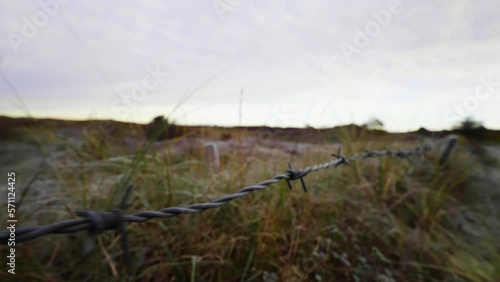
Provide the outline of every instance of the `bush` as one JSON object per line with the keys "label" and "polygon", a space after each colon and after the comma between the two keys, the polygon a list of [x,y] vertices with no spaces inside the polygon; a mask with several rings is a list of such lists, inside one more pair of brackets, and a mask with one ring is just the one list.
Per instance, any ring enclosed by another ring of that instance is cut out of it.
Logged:
{"label": "bush", "polygon": [[145,134],[148,139],[153,139],[158,141],[162,140],[166,140],[176,138],[182,136],[185,132],[185,128],[181,126],[176,125],[173,123],[169,122],[169,120],[164,118],[164,116],[157,116],[147,125],[145,130]]}
{"label": "bush", "polygon": [[454,129],[456,132],[470,139],[477,140],[482,140],[485,138],[485,134],[487,130],[482,124],[481,122],[477,121],[470,117],[468,117],[461,121]]}

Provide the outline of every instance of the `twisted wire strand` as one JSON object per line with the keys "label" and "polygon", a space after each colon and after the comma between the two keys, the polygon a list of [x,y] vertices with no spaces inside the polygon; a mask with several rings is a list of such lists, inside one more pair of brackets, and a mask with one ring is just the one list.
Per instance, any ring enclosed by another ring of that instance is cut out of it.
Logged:
{"label": "twisted wire strand", "polygon": [[[188,205],[184,207],[171,207],[165,208],[155,211],[141,211],[126,215],[122,215],[120,220],[123,222],[144,222],[156,218],[169,218],[184,214],[195,214],[210,209],[221,207],[236,199],[241,198],[255,191],[266,189],[270,185],[275,184],[283,180],[294,180],[302,177],[310,173],[341,165],[348,165],[353,161],[359,158],[366,159],[372,157],[378,157],[388,155],[395,157],[408,159],[410,157],[424,154],[432,149],[425,146],[417,146],[410,150],[403,149],[378,151],[368,150],[355,154],[348,158],[344,157],[340,151],[336,154],[331,154],[337,158],[331,161],[297,170],[289,170],[285,173],[279,174],[269,179],[253,185],[247,186],[232,194],[223,196],[206,203],[199,203]],[[100,229],[98,232],[105,230],[116,229],[117,223],[115,218],[109,216],[112,212],[89,211],[95,218],[79,218],[66,220],[43,226],[25,227],[16,228],[15,237],[15,242],[21,242],[30,240],[50,234],[74,233],[95,228],[96,216],[101,216]],[[4,231],[0,233],[0,244],[7,244],[10,233],[9,231]]]}

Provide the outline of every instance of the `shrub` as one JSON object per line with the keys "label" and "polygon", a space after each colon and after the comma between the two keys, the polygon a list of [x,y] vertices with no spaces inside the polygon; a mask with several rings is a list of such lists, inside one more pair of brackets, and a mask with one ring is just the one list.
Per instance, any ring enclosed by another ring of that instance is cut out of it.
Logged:
{"label": "shrub", "polygon": [[158,141],[162,140],[166,140],[176,138],[182,136],[185,132],[185,128],[177,125],[164,118],[164,116],[157,116],[146,126],[145,130],[145,134],[148,139],[153,139]]}

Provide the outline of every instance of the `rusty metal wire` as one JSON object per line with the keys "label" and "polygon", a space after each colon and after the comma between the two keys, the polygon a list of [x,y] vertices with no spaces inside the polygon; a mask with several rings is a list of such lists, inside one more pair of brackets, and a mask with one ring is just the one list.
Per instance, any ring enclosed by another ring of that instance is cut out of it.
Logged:
{"label": "rusty metal wire", "polygon": [[[122,238],[126,237],[125,226],[126,222],[144,222],[154,218],[168,218],[177,216],[183,214],[195,214],[210,209],[221,207],[236,199],[243,197],[257,190],[263,190],[269,186],[277,183],[282,180],[286,180],[289,187],[291,189],[290,181],[300,179],[303,187],[304,192],[308,192],[303,179],[307,174],[332,167],[337,167],[341,165],[350,165],[351,162],[357,159],[364,159],[388,155],[398,158],[406,159],[411,162],[412,157],[425,155],[425,153],[434,150],[429,146],[422,142],[421,146],[417,146],[410,150],[401,149],[376,151],[372,150],[366,150],[348,157],[342,155],[340,146],[336,154],[331,154],[336,158],[331,161],[301,169],[293,169],[289,165],[289,169],[284,173],[276,175],[269,179],[256,184],[244,187],[235,193],[218,198],[206,203],[201,203],[193,204],[183,207],[171,207],[165,208],[155,211],[141,211],[126,215],[123,214],[121,210],[124,206],[127,198],[130,193],[130,189],[128,190],[120,208],[112,211],[77,211],[77,215],[84,218],[66,220],[43,226],[25,227],[16,228],[16,242],[21,242],[35,239],[50,234],[54,234],[75,233],[81,231],[88,231],[91,239],[103,231],[116,229],[122,231]],[[4,231],[0,233],[0,244],[7,244],[9,237],[9,231]],[[127,248],[127,242],[123,241],[124,249]]]}

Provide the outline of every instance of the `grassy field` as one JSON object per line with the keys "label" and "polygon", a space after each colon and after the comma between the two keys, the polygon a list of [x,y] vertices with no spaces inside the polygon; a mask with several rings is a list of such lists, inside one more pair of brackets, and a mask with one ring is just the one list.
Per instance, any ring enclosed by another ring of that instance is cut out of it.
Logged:
{"label": "grassy field", "polygon": [[[51,235],[17,245],[16,281],[408,281],[499,281],[500,277],[500,193],[498,168],[500,148],[497,144],[482,145],[460,138],[458,145],[446,164],[439,165],[440,148],[429,138],[432,151],[419,163],[388,157],[354,161],[350,166],[341,166],[306,175],[308,193],[303,192],[298,181],[293,182],[295,188],[290,191],[284,181],[231,202],[226,206],[193,215],[182,215],[168,219],[158,219],[127,225],[132,257],[131,265],[125,266],[119,232],[109,231],[98,236],[93,250],[82,256],[82,247],[87,233]],[[196,128],[195,133],[164,141],[148,142],[141,133],[143,129],[123,124],[116,127],[111,135],[90,134],[97,123],[62,125],[54,121],[50,126],[31,126],[24,124],[4,135],[0,145],[2,172],[15,171],[18,177],[17,195],[23,194],[22,205],[18,207],[18,226],[43,225],[74,217],[77,209],[110,210],[117,207],[126,185],[135,184],[126,213],[206,202],[286,171],[288,163],[299,168],[330,161],[338,146],[342,143],[343,153],[348,156],[366,149],[407,148],[417,145],[418,136],[382,134],[349,127],[333,132],[318,132],[313,130],[291,131],[246,128],[240,129]],[[220,168],[208,160],[203,145],[215,141],[220,151]],[[0,281],[13,281],[9,273],[1,271]],[[2,246],[2,267],[7,247]],[[0,220],[5,223],[6,217],[2,211]],[[6,210],[4,196],[0,208]],[[38,174],[29,188],[24,187]],[[7,189],[6,183],[2,183],[2,191]]]}

